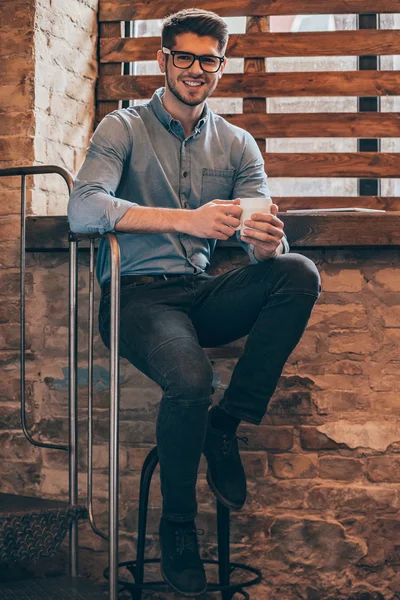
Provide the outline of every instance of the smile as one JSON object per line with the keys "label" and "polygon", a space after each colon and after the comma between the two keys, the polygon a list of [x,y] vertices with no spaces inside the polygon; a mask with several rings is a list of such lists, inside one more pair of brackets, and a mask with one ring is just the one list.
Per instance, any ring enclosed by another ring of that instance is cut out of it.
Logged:
{"label": "smile", "polygon": [[186,80],[187,81],[183,81],[184,85],[188,86],[186,87],[196,88],[200,87],[205,84],[202,82]]}

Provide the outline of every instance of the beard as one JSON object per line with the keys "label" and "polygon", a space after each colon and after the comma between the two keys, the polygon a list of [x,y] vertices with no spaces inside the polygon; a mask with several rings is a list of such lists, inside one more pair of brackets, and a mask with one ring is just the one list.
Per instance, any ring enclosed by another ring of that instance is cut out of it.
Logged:
{"label": "beard", "polygon": [[188,106],[197,106],[201,104],[212,94],[216,87],[218,82],[217,77],[214,82],[210,85],[207,78],[207,75],[203,75],[203,79],[205,78],[206,82],[204,85],[204,90],[200,97],[191,99],[190,96],[186,97],[181,94],[177,88],[176,82],[173,81],[169,74],[168,69],[168,65],[165,66],[166,84],[170,91],[179,101]]}

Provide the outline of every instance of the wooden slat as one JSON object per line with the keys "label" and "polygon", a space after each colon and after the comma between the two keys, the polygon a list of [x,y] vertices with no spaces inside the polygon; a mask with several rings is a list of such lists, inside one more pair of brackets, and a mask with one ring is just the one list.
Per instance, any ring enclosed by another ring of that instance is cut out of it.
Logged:
{"label": "wooden slat", "polygon": [[[300,72],[237,74],[225,74],[220,81],[214,95],[216,97],[233,97],[237,98],[298,96],[369,96],[400,95],[400,71],[347,71],[345,72]],[[141,76],[126,76],[104,76],[99,78],[98,93],[98,100],[107,101],[151,98],[154,90],[164,85],[164,77],[159,75]]]}
{"label": "wooden slat", "polygon": [[[346,246],[369,245],[375,246],[386,245],[400,245],[400,212],[372,214],[352,213],[332,214],[326,213],[318,215],[289,215],[282,213],[278,214],[285,224],[285,230],[293,248],[307,246],[311,247],[324,246]],[[65,251],[68,247],[68,224],[67,217],[61,216],[54,217],[27,217],[27,230],[26,247],[28,251],[36,251],[44,249]],[[238,247],[237,242],[229,240],[228,242],[219,242],[219,246],[227,246]],[[352,198],[350,203],[359,205],[360,199]]]}
{"label": "wooden slat", "polygon": [[[272,57],[348,56],[371,55],[385,55],[400,54],[400,30],[377,30],[363,31],[354,31],[279,33],[258,33],[234,34],[230,36],[226,54],[228,58]],[[132,62],[142,60],[155,60],[157,51],[160,47],[160,37],[142,37],[140,38],[118,38],[100,39],[100,63],[121,62]]]}
{"label": "wooden slat", "polygon": [[337,197],[333,196],[319,197],[298,197],[278,197],[274,196],[273,199],[278,206],[280,211],[284,212],[288,210],[298,209],[327,208],[345,208],[351,206],[362,208],[370,208],[391,211],[400,211],[400,197],[365,196],[361,197]]}
{"label": "wooden slat", "polygon": [[[119,105],[119,99],[112,101],[100,101],[96,100],[96,125],[100,122],[106,114],[118,109]],[[101,23],[99,26],[99,35],[100,39],[112,38],[116,36],[121,36],[122,31],[120,22],[112,22],[108,23]],[[122,64],[99,64],[99,76],[121,76],[122,70]]]}
{"label": "wooden slat", "polygon": [[325,137],[374,138],[388,138],[400,136],[400,113],[291,113],[259,114],[220,114],[231,123],[247,130],[255,137],[275,138],[284,137],[294,138]]}
{"label": "wooden slat", "polygon": [[264,153],[265,169],[269,177],[350,177],[377,178],[400,177],[400,153],[384,153],[368,152],[338,153]]}
{"label": "wooden slat", "polygon": [[255,137],[273,138],[330,137],[368,138],[377,138],[396,137],[400,136],[400,113],[291,113],[287,114],[279,113],[277,114],[231,114],[221,115],[231,123],[247,130]]}
{"label": "wooden slat", "polygon": [[[244,16],[290,15],[305,14],[329,14],[374,13],[395,13],[400,11],[398,0],[330,0],[324,2],[320,0],[237,0],[229,2],[225,0],[196,0],[195,7],[214,11],[223,17]],[[127,21],[141,19],[161,19],[174,12],[192,6],[185,0],[171,0],[167,3],[163,0],[100,0],[99,21]]]}

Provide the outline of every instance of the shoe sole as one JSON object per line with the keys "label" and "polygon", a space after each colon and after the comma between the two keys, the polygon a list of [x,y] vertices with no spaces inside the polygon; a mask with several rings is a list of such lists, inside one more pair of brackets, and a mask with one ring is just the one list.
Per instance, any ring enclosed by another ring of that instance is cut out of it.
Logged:
{"label": "shoe sole", "polygon": [[228,500],[223,496],[221,494],[214,483],[212,479],[211,473],[209,469],[207,469],[206,479],[209,487],[214,495],[221,504],[230,509],[240,510],[244,505],[244,503],[240,505],[234,503]]}
{"label": "shoe sole", "polygon": [[199,596],[207,591],[207,583],[205,586],[203,590],[196,592],[186,592],[177,588],[177,587],[173,585],[169,579],[166,576],[163,569],[162,563],[160,560],[160,566],[161,574],[166,583],[176,592],[182,596],[191,598]]}

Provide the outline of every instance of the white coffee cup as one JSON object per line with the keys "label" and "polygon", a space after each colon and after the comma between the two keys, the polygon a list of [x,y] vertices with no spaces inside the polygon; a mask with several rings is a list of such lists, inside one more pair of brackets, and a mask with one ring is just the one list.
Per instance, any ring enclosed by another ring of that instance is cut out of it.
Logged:
{"label": "white coffee cup", "polygon": [[271,213],[271,209],[272,201],[270,198],[256,197],[258,198],[240,198],[240,207],[242,208],[242,212],[240,218],[240,225],[235,229],[240,231],[240,235],[243,235],[244,229],[249,227],[245,225],[244,226],[244,222],[251,219],[251,215],[256,213],[269,214]]}

